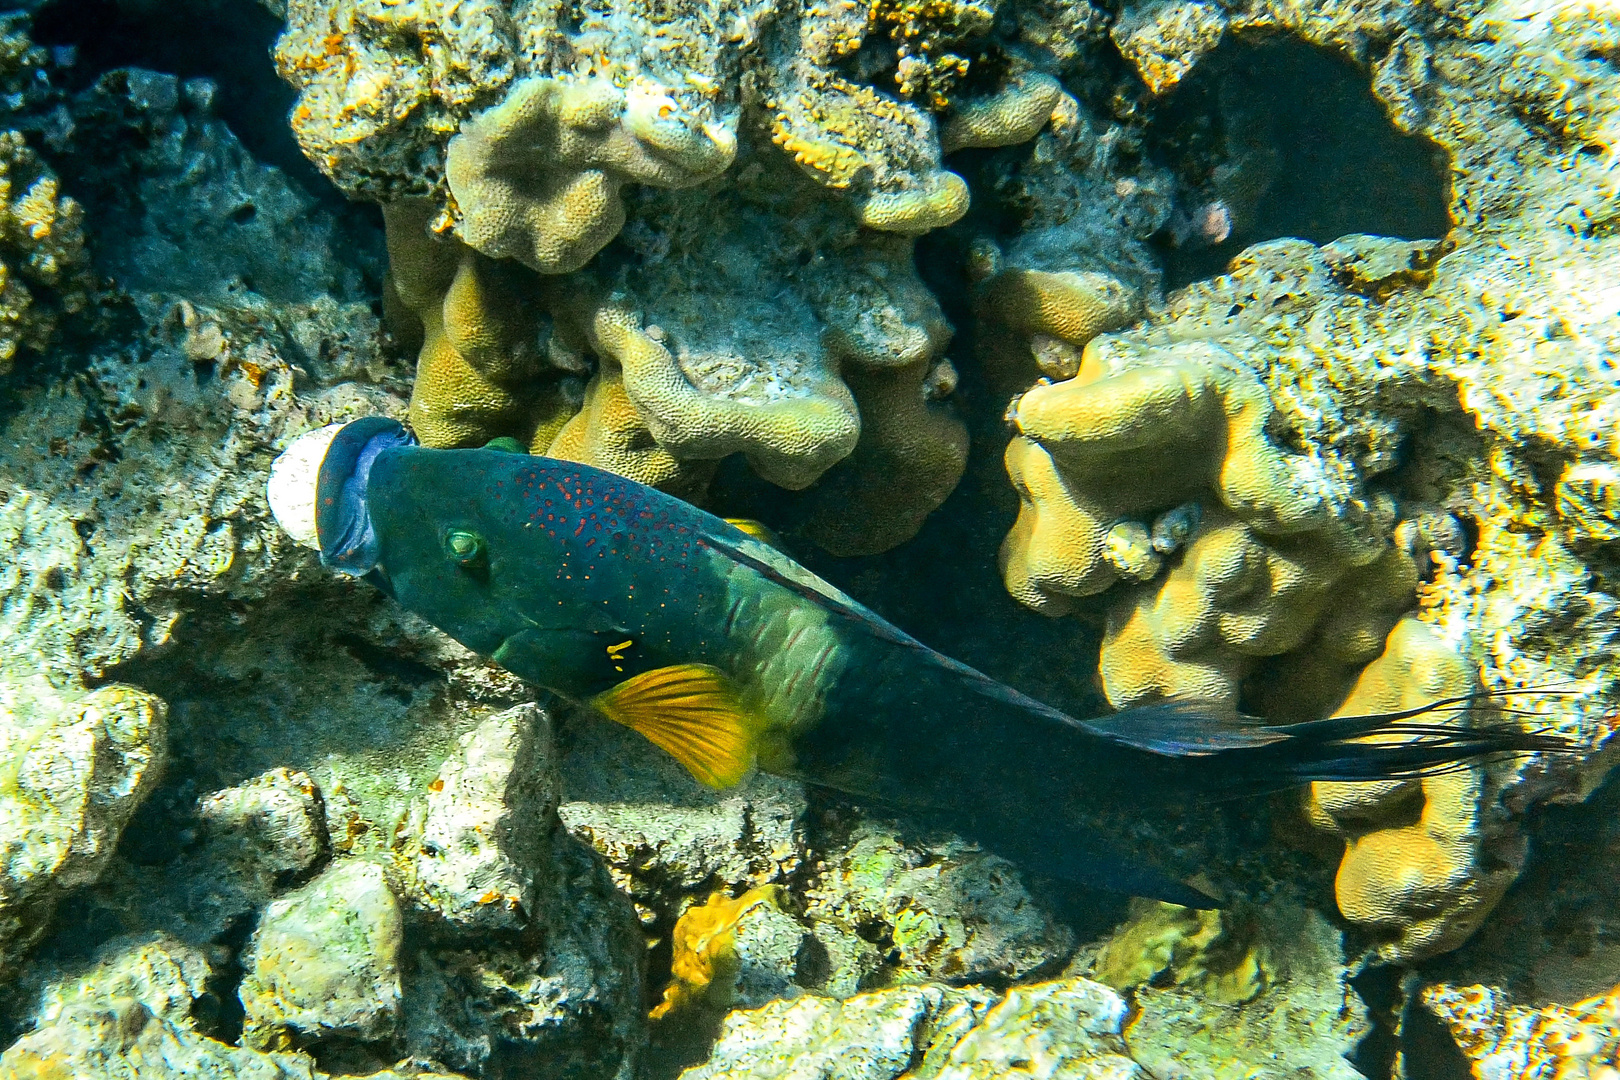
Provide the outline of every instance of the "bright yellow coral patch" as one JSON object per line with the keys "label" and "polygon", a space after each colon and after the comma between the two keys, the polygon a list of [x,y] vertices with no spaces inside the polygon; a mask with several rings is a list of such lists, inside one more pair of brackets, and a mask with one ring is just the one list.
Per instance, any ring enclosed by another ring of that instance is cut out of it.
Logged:
{"label": "bright yellow coral patch", "polygon": [[737,974],[736,939],[737,924],[747,912],[763,905],[782,907],[784,891],[779,885],[765,885],[748,891],[733,900],[720,890],[713,893],[705,903],[691,908],[678,919],[673,932],[672,982],[664,989],[662,1001],[649,1014],[653,1020],[707,1001],[723,1007],[729,1003],[729,996]]}
{"label": "bright yellow coral patch", "polygon": [[[1479,806],[1483,777],[1480,768],[1470,766],[1415,780],[1374,783],[1315,783],[1306,808],[1312,822],[1345,838],[1346,849],[1334,885],[1342,915],[1384,938],[1379,954],[1388,962],[1401,963],[1454,948],[1473,933],[1512,882],[1524,854],[1518,841],[1494,849]],[[1407,709],[1477,690],[1474,668],[1431,628],[1410,616],[1397,623],[1380,658],[1367,666],[1336,715],[1354,715]]]}

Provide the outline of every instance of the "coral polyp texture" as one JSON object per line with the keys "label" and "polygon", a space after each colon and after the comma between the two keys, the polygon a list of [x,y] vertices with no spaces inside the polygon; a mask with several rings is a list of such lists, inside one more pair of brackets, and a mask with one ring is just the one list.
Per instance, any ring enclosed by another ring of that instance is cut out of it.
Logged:
{"label": "coral polyp texture", "polygon": [[[1298,239],[1256,244],[1233,258],[1226,275],[1147,302],[1144,322],[1114,333],[1100,315],[1059,333],[1028,272],[1122,275],[1081,244],[1065,266],[1061,247],[1044,247],[1038,268],[1015,246],[985,247],[979,262],[981,308],[1008,331],[987,353],[1011,370],[1063,380],[1025,392],[1010,410],[1017,433],[1006,459],[1023,508],[1002,552],[1010,592],[1046,613],[1099,609],[1106,617],[1100,681],[1116,707],[1191,692],[1280,719],[1414,703],[1455,688],[1567,687],[1573,697],[1516,696],[1511,702],[1588,752],[1523,758],[1382,789],[1318,788],[1311,816],[1348,842],[1336,888],[1342,912],[1371,935],[1383,960],[1409,962],[1455,947],[1479,925],[1523,863],[1522,810],[1537,801],[1581,800],[1604,774],[1620,675],[1613,661],[1616,605],[1605,578],[1620,476],[1620,390],[1612,375],[1620,322],[1611,287],[1620,264],[1615,102],[1612,71],[1590,61],[1617,41],[1614,15],[1601,4],[1492,3],[1460,12],[1444,31],[1419,30],[1398,4],[1320,16],[1280,4],[1145,4],[1118,20],[1112,35],[1153,93],[1168,95],[1223,41],[1237,34],[1288,33],[1361,63],[1376,98],[1398,130],[1430,140],[1450,159],[1450,232],[1429,241],[1350,234],[1320,246]],[[1232,162],[1251,152],[1230,132]]]}
{"label": "coral polyp texture", "polygon": [[[969,206],[968,183],[942,165],[942,148],[995,147],[1030,140],[1072,102],[1055,77],[1017,65],[966,85],[963,80],[992,30],[994,8],[977,4],[730,3],[700,10],[658,5],[542,10],[297,0],[276,50],[279,69],[301,91],[292,124],[308,156],[347,193],[385,204],[393,295],[420,350],[411,422],[427,446],[465,446],[509,436],[533,450],[586,461],[689,495],[702,491],[719,458],[741,453],[762,477],[789,490],[808,487],[837,465],[807,513],[813,537],[838,554],[877,552],[909,537],[956,485],[966,457],[966,433],[947,406],[957,378],[942,356],[952,330],[913,268],[910,238],[959,220]],[[893,56],[893,72],[860,76],[847,61],[872,53]],[[638,258],[592,260],[615,238]]]}
{"label": "coral polyp texture", "polygon": [[[1481,804],[1485,776],[1479,768],[1461,768],[1421,778],[1361,784],[1319,782],[1312,786],[1307,812],[1314,824],[1345,837],[1346,849],[1334,887],[1343,915],[1381,937],[1378,950],[1384,959],[1396,962],[1453,948],[1471,935],[1522,869],[1526,848],[1523,836],[1490,827]],[[1428,625],[1408,616],[1396,625],[1381,656],[1366,667],[1337,713],[1343,715],[1404,711],[1477,691],[1473,667]]]}

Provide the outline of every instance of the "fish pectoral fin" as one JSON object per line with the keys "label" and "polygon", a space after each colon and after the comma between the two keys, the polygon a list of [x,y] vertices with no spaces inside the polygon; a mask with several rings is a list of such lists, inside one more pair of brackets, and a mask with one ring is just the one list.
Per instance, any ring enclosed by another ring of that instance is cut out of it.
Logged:
{"label": "fish pectoral fin", "polygon": [[732,787],[745,777],[756,761],[755,735],[760,726],[747,711],[733,686],[722,672],[707,664],[683,664],[654,669],[626,680],[592,698],[590,704],[609,719],[635,730],[679,761],[701,784],[718,789]]}

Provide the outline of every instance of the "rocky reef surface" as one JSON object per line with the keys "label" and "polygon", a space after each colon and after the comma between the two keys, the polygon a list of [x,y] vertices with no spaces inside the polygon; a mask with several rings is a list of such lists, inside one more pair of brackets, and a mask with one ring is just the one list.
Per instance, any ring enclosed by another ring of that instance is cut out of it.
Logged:
{"label": "rocky reef surface", "polygon": [[[1620,13],[1603,0],[718,1],[706,4],[291,0],[283,4],[49,0],[0,17],[0,830],[0,1077],[296,1077],[1554,1077],[1613,1073],[1620,960],[1612,738],[1620,667]],[[1566,735],[1580,752],[1497,761],[1403,782],[1331,785],[1134,825],[1140,843],[1227,901],[1217,913],[1075,891],[944,831],[766,774],[712,793],[637,735],[547,700],[361,584],[332,576],[273,526],[262,496],[270,460],[302,431],[371,413],[406,419],[430,446],[478,445],[494,437],[611,469],[777,528],[791,553],[931,643],[1077,713],[1190,693],[1279,720],[1405,709],[1447,696],[1516,690],[1494,717]]]}

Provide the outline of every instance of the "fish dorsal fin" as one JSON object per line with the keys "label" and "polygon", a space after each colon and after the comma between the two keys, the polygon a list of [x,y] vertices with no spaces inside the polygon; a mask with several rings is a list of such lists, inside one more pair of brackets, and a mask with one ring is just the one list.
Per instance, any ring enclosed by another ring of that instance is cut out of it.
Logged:
{"label": "fish dorsal fin", "polygon": [[742,532],[756,541],[763,543],[780,551],[782,547],[779,537],[771,528],[758,520],[746,518],[725,518],[726,523]]}
{"label": "fish dorsal fin", "polygon": [[849,619],[874,638],[914,650],[924,662],[954,673],[974,692],[1008,704],[1049,721],[1071,727],[1080,723],[1062,712],[992,679],[973,668],[934,650],[893,625],[776,549],[746,536],[737,539],[715,535],[711,532],[703,538],[708,546],[755,570],[768,579],[829,610]]}
{"label": "fish dorsal fin", "polygon": [[750,536],[739,538],[708,533],[702,539],[706,545],[824,608],[835,612],[864,626],[875,636],[901,644],[913,645],[922,648],[921,644],[777,549]]}
{"label": "fish dorsal fin", "polygon": [[759,727],[724,674],[710,665],[682,664],[651,670],[631,678],[595,696],[589,703],[606,717],[636,731],[673,756],[697,781],[717,790],[732,787],[745,777],[755,761],[755,733]]}

